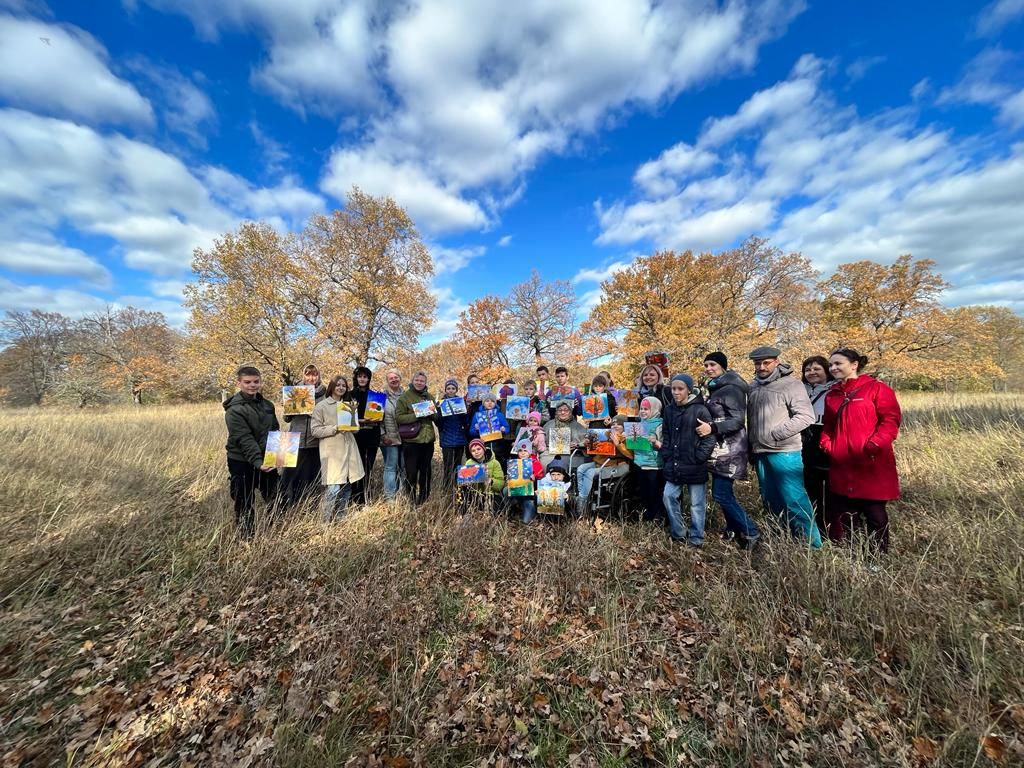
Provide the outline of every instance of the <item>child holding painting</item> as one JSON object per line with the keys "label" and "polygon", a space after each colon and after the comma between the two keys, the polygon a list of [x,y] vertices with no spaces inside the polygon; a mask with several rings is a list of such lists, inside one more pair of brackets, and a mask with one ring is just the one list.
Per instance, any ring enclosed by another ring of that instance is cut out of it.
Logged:
{"label": "child holding painting", "polygon": [[[442,450],[443,467],[442,482],[442,489],[446,492],[450,492],[454,489],[456,469],[463,460],[467,442],[466,431],[468,420],[468,413],[458,413],[446,414],[442,408],[438,413],[439,440]],[[445,382],[444,393],[444,399],[454,398],[458,396],[458,382],[454,379],[449,379]]]}

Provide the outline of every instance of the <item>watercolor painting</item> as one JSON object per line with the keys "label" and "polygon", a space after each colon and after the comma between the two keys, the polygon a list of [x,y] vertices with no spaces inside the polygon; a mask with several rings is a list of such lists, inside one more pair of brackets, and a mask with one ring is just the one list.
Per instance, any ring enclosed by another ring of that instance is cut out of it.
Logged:
{"label": "watercolor painting", "polygon": [[602,420],[610,417],[610,413],[607,393],[603,393],[586,395],[583,399],[583,416],[584,420]]}
{"label": "watercolor painting", "polygon": [[530,411],[530,398],[525,396],[512,396],[508,398],[506,405],[506,418],[511,421],[526,421]]}
{"label": "watercolor painting", "polygon": [[640,398],[637,390],[628,389],[616,390],[615,396],[618,414],[631,418],[639,417],[639,406]]}
{"label": "watercolor painting", "polygon": [[359,423],[356,403],[345,401],[337,403],[337,412],[338,428],[339,432],[355,432],[359,430]]}
{"label": "watercolor painting", "polygon": [[382,422],[384,417],[384,410],[387,397],[386,393],[370,390],[367,395],[367,400],[363,418],[363,422]]}
{"label": "watercolor painting", "polygon": [[586,452],[591,455],[598,456],[614,456],[616,452],[615,447],[610,438],[610,430],[606,429],[590,429],[587,434],[586,441]]}
{"label": "watercolor painting", "polygon": [[416,418],[428,418],[435,415],[437,412],[437,407],[433,401],[425,400],[413,402],[410,404]]}
{"label": "watercolor painting", "polygon": [[538,511],[547,514],[553,514],[557,515],[564,514],[568,491],[570,482],[560,482],[545,478],[538,481],[536,491]]}
{"label": "watercolor painting", "polygon": [[466,400],[460,396],[448,398],[441,401],[440,406],[440,411],[442,416],[452,416],[467,413],[467,409]]}
{"label": "watercolor painting", "polygon": [[468,385],[466,399],[470,402],[482,402],[484,396],[491,392],[489,385],[479,384]]}
{"label": "watercolor painting", "polygon": [[533,480],[533,465],[531,459],[510,459],[507,463],[506,480],[510,482],[524,480]]}
{"label": "watercolor painting", "polygon": [[306,415],[311,414],[316,403],[314,385],[299,385],[282,387],[282,394],[284,415]]}
{"label": "watercolor painting", "polygon": [[633,451],[638,451],[651,452],[653,448],[647,426],[644,422],[626,422],[623,426],[626,447]]}
{"label": "watercolor painting", "polygon": [[549,433],[550,437],[548,448],[548,453],[559,455],[569,454],[571,450],[571,430],[568,428],[552,428]]}
{"label": "watercolor painting", "polygon": [[499,399],[503,399],[512,397],[516,395],[519,387],[513,383],[507,383],[502,385],[498,391],[498,395]]}
{"label": "watercolor painting", "polygon": [[301,432],[291,432],[271,431],[269,433],[262,467],[287,468],[292,468],[296,467],[301,436]]}
{"label": "watercolor painting", "polygon": [[457,470],[457,481],[458,485],[480,484],[486,483],[488,479],[485,465],[479,464],[471,465],[460,465]]}

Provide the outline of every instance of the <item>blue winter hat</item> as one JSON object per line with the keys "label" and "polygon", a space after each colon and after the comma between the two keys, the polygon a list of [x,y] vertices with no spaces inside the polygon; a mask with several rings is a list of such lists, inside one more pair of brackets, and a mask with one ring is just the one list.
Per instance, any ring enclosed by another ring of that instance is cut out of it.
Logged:
{"label": "blue winter hat", "polygon": [[569,476],[569,470],[565,463],[560,458],[555,458],[547,465],[547,473],[554,471],[561,472],[567,479]]}
{"label": "blue winter hat", "polygon": [[692,377],[685,373],[679,373],[672,376],[670,384],[679,381],[683,383],[687,386],[688,390],[692,392],[694,389],[694,381]]}
{"label": "blue winter hat", "polygon": [[449,378],[445,383],[444,387],[445,389],[450,385],[455,387],[456,391],[458,391],[459,385],[457,380],[453,378]]}

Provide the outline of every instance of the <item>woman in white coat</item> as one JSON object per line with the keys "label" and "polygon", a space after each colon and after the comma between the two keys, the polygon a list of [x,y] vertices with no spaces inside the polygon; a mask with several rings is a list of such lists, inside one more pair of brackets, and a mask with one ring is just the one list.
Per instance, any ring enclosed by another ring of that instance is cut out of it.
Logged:
{"label": "woman in white coat", "polygon": [[311,419],[311,433],[318,439],[321,468],[321,479],[325,489],[322,505],[324,519],[328,522],[342,518],[352,494],[352,484],[364,477],[364,471],[353,432],[338,432],[338,402],[350,399],[347,379],[340,375],[331,379],[327,386],[325,398],[315,406]]}

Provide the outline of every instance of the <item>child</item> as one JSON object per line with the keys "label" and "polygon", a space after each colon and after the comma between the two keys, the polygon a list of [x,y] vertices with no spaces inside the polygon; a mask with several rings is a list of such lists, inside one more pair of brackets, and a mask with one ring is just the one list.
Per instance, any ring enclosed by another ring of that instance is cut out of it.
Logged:
{"label": "child", "polygon": [[251,366],[241,366],[236,373],[236,381],[239,391],[223,404],[228,434],[226,448],[231,497],[234,503],[236,525],[242,538],[252,538],[255,533],[254,499],[257,487],[268,506],[274,503],[277,495],[278,475],[274,467],[262,467],[269,432],[280,429],[274,405],[261,395],[262,381],[260,370]]}
{"label": "child", "polygon": [[543,400],[547,399],[550,387],[549,370],[546,365],[541,364],[536,367],[537,380],[534,383],[537,396]]}
{"label": "child", "polygon": [[311,431],[319,440],[319,449],[321,465],[321,481],[325,489],[322,504],[322,511],[325,522],[331,522],[342,518],[353,495],[354,485],[365,477],[359,446],[353,433],[338,431],[338,403],[350,398],[348,383],[344,376],[338,375],[331,379],[327,387],[326,396],[314,409],[311,419]]}
{"label": "child", "polygon": [[372,372],[365,366],[358,366],[353,369],[352,390],[351,395],[346,394],[346,398],[354,400],[358,405],[359,430],[355,434],[355,440],[358,446],[361,465],[365,471],[364,478],[356,482],[352,490],[352,502],[363,505],[367,499],[367,488],[381,441],[381,422],[364,422],[366,405],[371,388]]}
{"label": "child", "polygon": [[[555,373],[556,386],[552,389],[556,389],[562,396],[569,395],[573,404],[573,409],[572,414],[575,416],[580,416],[582,412],[582,398],[578,388],[569,384],[569,376],[568,369],[564,366],[557,366]],[[549,394],[548,401],[550,413],[550,417],[554,419],[557,402],[552,404],[552,400]]]}
{"label": "child", "polygon": [[[505,417],[497,407],[497,399],[493,391],[489,391],[483,399],[481,406],[472,419],[470,430],[470,437],[479,438],[488,433],[499,433],[503,437],[510,434],[510,427]],[[501,437],[493,440],[492,449],[496,454],[499,462],[503,463],[507,458],[507,452],[503,457],[502,452]]]}
{"label": "child", "polygon": [[[296,467],[283,469],[281,477],[281,487],[282,502],[289,506],[296,504],[305,496],[310,495],[315,488],[319,488],[318,478],[320,461],[317,441],[310,432],[311,414],[298,414],[294,415],[284,414],[283,421],[288,425],[286,429],[291,432],[299,432],[301,436]],[[309,363],[303,370],[303,385],[314,385],[314,405],[325,397],[325,391],[319,370],[315,364]]]}
{"label": "child", "polygon": [[531,411],[528,416],[526,427],[528,437],[533,447],[534,453],[538,455],[546,451],[546,439],[544,430],[541,424],[541,414],[536,411]]}
{"label": "child", "polygon": [[[528,439],[521,439],[513,447],[515,454],[519,460],[528,461],[531,468],[531,478],[534,483],[542,476],[544,471],[542,465],[533,453],[533,448]],[[508,496],[513,508],[518,506],[521,510],[521,518],[523,523],[529,523],[536,518],[536,495],[522,496]]]}
{"label": "child", "polygon": [[529,407],[530,411],[537,411],[542,415],[541,424],[545,423],[549,419],[547,406],[543,396],[539,395],[536,381],[527,380],[522,383],[520,391],[521,394],[530,398]]}
{"label": "child", "polygon": [[637,477],[641,500],[644,506],[644,519],[652,521],[662,520],[665,514],[663,498],[664,484],[661,459],[658,452],[661,446],[663,422],[661,416],[662,404],[660,399],[652,395],[642,398],[640,405],[640,422],[645,426],[647,436],[651,444],[651,450],[644,449],[632,450],[625,446],[625,441],[617,431],[612,433],[612,438],[620,452],[631,458],[639,471]]}
{"label": "child", "polygon": [[471,509],[482,509],[497,510],[501,508],[502,496],[505,484],[504,472],[499,462],[494,458],[492,453],[480,439],[473,439],[468,446],[469,457],[465,463],[470,466],[482,464],[486,469],[488,480],[486,484],[478,486],[470,485],[457,487],[457,499],[460,512],[464,514]]}
{"label": "child", "polygon": [[590,510],[591,504],[590,497],[594,482],[598,475],[605,480],[623,477],[629,473],[630,467],[628,458],[619,446],[622,442],[623,428],[621,423],[614,422],[609,430],[611,439],[616,448],[616,456],[595,455],[576,469],[578,497],[578,502],[577,506],[581,515],[585,514]]}
{"label": "child", "polygon": [[[547,467],[546,477],[554,482],[567,483],[570,478],[569,469],[565,462],[559,458],[555,458]],[[567,491],[565,502],[564,511],[567,516],[573,512],[573,502],[570,492]]]}
{"label": "child", "polygon": [[597,395],[606,394],[608,405],[609,414],[607,418],[590,420],[587,423],[588,428],[605,428],[611,425],[617,414],[617,406],[615,397],[610,392],[606,392],[608,383],[604,376],[599,374],[592,379],[591,392]]}
{"label": "child", "polygon": [[[438,420],[443,461],[443,474],[442,487],[447,493],[453,490],[457,468],[464,458],[464,452],[467,441],[466,434],[466,429],[468,421],[468,414],[461,414],[443,415],[439,408],[438,415]],[[445,384],[444,391],[444,398],[453,398],[458,396],[458,382],[454,379],[448,379]]]}
{"label": "child", "polygon": [[[670,524],[670,533],[673,541],[686,541],[691,547],[703,546],[706,508],[706,486],[708,475],[708,463],[717,442],[713,433],[701,438],[697,433],[698,421],[711,423],[711,416],[700,394],[694,391],[694,381],[688,374],[677,374],[671,378],[670,387],[672,402],[665,407],[664,413],[662,445],[659,452],[664,466],[665,487],[663,497]],[[680,498],[685,489],[688,495],[691,519],[688,531],[683,528]]]}

